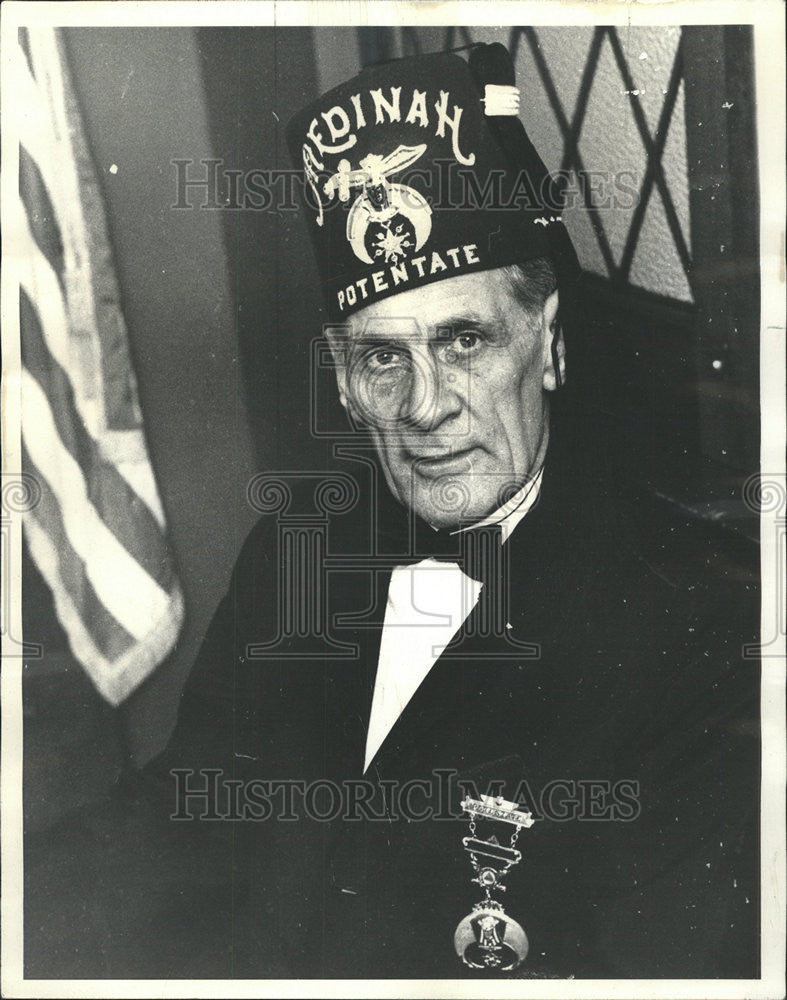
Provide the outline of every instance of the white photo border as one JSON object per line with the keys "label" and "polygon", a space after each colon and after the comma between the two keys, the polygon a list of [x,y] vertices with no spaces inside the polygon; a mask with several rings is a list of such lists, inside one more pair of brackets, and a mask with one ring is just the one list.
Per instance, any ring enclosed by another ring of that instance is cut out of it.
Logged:
{"label": "white photo border", "polygon": [[[3,370],[2,404],[3,487],[21,468],[18,289],[11,208],[18,185],[18,131],[13,110],[13,51],[18,27],[33,23],[57,26],[204,26],[503,25],[525,23],[535,26],[753,24],[760,201],[761,284],[760,371],[761,405],[761,474],[785,488],[785,266],[784,255],[785,183],[785,29],[783,0],[676,0],[669,2],[607,2],[603,0],[463,0],[459,2],[301,2],[238,2],[234,0],[79,2],[41,2],[9,0],[2,7],[3,170],[0,193],[5,249],[1,274]],[[378,997],[679,998],[776,998],[784,995],[787,894],[785,886],[785,681],[784,634],[763,660],[762,705],[761,976],[758,980],[509,980],[500,982],[456,980],[299,981],[295,980],[34,980],[23,978],[22,662],[14,636],[21,636],[21,521],[18,515],[2,531],[3,588],[10,596],[8,620],[3,623],[1,696],[2,706],[2,874],[2,996],[11,997]],[[778,575],[787,572],[777,521],[784,527],[784,510],[761,512],[762,636],[780,619]]]}

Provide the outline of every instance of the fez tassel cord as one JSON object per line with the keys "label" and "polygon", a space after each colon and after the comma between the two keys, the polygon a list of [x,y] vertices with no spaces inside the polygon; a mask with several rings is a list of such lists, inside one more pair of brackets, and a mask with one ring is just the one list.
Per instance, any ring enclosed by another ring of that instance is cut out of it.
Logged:
{"label": "fez tassel cord", "polygon": [[[511,972],[527,958],[529,943],[523,927],[506,914],[501,903],[491,897],[493,891],[505,892],[506,888],[502,883],[505,876],[521,859],[521,852],[515,848],[521,830],[534,825],[532,814],[518,808],[516,803],[504,800],[502,796],[481,795],[479,800],[467,798],[460,804],[470,818],[469,826],[470,836],[463,838],[463,847],[468,851],[476,877],[472,880],[484,889],[484,899],[473,905],[472,911],[459,922],[454,937],[455,952],[470,968]],[[486,840],[477,837],[476,817],[508,823],[515,826],[509,846],[501,845],[493,834]]]}
{"label": "fez tassel cord", "polygon": [[518,116],[520,109],[520,90],[516,86],[485,84],[485,96],[482,100],[485,106],[485,116]]}

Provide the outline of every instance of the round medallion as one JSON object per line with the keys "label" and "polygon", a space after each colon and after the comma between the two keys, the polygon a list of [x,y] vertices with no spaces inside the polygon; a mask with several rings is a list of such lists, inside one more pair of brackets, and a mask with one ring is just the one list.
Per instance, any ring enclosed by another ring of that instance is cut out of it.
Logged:
{"label": "round medallion", "polygon": [[528,939],[522,927],[505,914],[501,904],[492,899],[473,906],[473,911],[460,922],[454,935],[454,944],[457,955],[471,968],[505,971],[513,970],[526,958],[529,948]]}

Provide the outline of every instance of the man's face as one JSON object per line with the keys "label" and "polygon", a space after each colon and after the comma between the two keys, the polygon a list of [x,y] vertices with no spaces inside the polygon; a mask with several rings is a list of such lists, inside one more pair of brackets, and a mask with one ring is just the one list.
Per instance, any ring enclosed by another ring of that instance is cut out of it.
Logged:
{"label": "man's face", "polygon": [[557,309],[557,292],[550,296],[540,317],[528,317],[500,269],[448,279],[401,293],[358,311],[351,319],[346,342],[334,334],[328,335],[336,360],[340,399],[354,419],[369,426],[390,489],[396,497],[428,522],[441,528],[479,519],[492,512],[537,471],[544,460],[548,439],[548,399],[545,391],[556,388],[551,352],[551,326]]}

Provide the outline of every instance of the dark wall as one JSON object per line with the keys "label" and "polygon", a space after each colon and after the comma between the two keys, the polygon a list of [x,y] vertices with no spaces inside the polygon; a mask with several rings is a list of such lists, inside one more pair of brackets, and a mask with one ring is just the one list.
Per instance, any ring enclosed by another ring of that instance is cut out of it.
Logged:
{"label": "dark wall", "polygon": [[749,25],[701,26],[684,27],[685,58],[691,69],[686,78],[687,145],[693,240],[692,287],[700,319],[696,329],[697,388],[700,431],[704,453],[721,464],[749,472],[756,470],[759,451],[759,373],[760,303],[759,202],[755,108],[753,32]]}
{"label": "dark wall", "polygon": [[[222,215],[230,276],[237,307],[237,328],[246,381],[248,413],[260,466],[265,469],[324,468],[329,459],[310,425],[311,400],[310,345],[321,333],[323,314],[316,267],[298,202],[302,169],[291,162],[285,140],[285,127],[291,116],[318,96],[312,29],[227,28],[199,30],[198,40],[212,139],[218,161],[221,197],[229,203]],[[262,185],[270,189],[270,202],[256,193]],[[237,188],[233,192],[230,179],[235,171],[241,172]]]}

